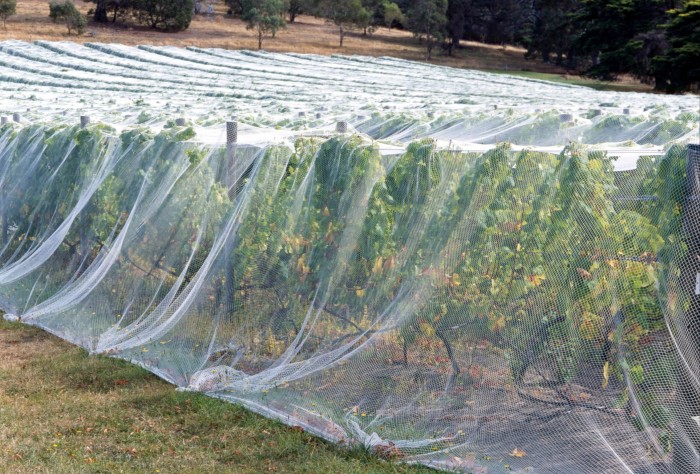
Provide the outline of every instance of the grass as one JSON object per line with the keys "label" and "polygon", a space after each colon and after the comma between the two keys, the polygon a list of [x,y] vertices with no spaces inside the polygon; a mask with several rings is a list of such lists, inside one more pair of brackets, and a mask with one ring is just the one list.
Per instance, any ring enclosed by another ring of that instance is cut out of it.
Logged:
{"label": "grass", "polygon": [[185,472],[230,473],[290,472],[397,473],[435,472],[428,469],[388,463],[372,456],[360,448],[348,449],[332,445],[301,431],[264,418],[237,406],[198,394],[175,391],[173,387],[140,368],[116,359],[89,356],[86,351],[68,344],[36,328],[6,322],[0,319],[0,472],[25,473]]}
{"label": "grass", "polygon": [[[223,0],[213,0],[214,15],[196,15],[188,29],[178,33],[164,33],[133,25],[90,24],[87,33],[81,36],[68,35],[65,25],[52,22],[49,17],[48,0],[23,0],[17,4],[17,14],[7,20],[7,30],[0,29],[0,41],[14,39],[28,41],[38,40],[115,43],[130,45],[148,45],[197,46],[206,48],[257,49],[257,34],[247,29],[243,21],[229,17]],[[425,60],[425,48],[409,32],[394,29],[380,28],[373,34],[365,36],[359,31],[350,32],[346,38],[344,47],[339,48],[337,28],[321,19],[301,15],[295,23],[289,24],[273,38],[266,37],[262,47],[268,51],[304,53],[325,55],[338,54],[378,56],[389,56],[418,61]],[[651,87],[628,78],[614,83],[592,81],[568,75],[565,69],[536,60],[524,59],[525,49],[514,46],[491,45],[464,40],[455,55],[451,57],[437,50],[431,63],[454,67],[484,70],[589,86],[600,90],[651,91]],[[94,7],[94,3],[76,0],[76,5],[84,14]]]}
{"label": "grass", "polygon": [[653,86],[641,83],[628,77],[624,77],[618,82],[611,82],[601,81],[576,75],[562,74],[556,74],[544,72],[528,71],[506,71],[492,70],[487,72],[499,74],[506,74],[521,77],[546,81],[574,85],[583,86],[599,90],[603,90],[625,92],[654,92]]}

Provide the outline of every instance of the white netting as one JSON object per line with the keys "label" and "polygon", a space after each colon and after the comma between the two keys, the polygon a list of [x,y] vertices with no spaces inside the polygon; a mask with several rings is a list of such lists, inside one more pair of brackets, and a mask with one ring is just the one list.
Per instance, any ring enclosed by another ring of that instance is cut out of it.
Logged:
{"label": "white netting", "polygon": [[[688,473],[699,469],[700,209],[700,149],[687,144],[698,139],[698,97],[615,93],[380,58],[331,57],[95,44],[0,42],[0,114],[11,118],[0,130],[0,307],[9,318],[36,325],[92,351],[131,360],[186,390],[204,391],[340,443],[360,443],[379,455],[463,472]],[[226,145],[226,123],[236,114],[238,141]],[[90,115],[93,123],[82,130],[77,124],[79,115]],[[335,133],[338,120],[349,123],[351,133]]]}

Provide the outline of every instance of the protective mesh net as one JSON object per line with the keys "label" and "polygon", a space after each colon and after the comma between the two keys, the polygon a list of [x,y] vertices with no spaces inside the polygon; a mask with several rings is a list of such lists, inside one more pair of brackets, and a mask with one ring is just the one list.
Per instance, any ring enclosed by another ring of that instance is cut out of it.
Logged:
{"label": "protective mesh net", "polygon": [[[687,144],[698,135],[696,98],[616,94],[414,64],[390,59],[312,57],[209,50],[11,42],[0,44],[0,76],[8,88],[0,93],[0,110],[32,109],[27,115],[0,127],[0,305],[7,317],[40,327],[93,352],[131,360],[180,387],[229,400],[339,443],[362,443],[380,456],[462,472],[641,473],[688,473],[700,471],[700,155],[699,147]],[[82,109],[68,85],[95,102],[107,89],[116,82],[121,94],[102,106],[91,103],[93,117],[114,125],[67,126],[77,118],[58,111]],[[179,99],[197,119],[184,128],[164,118]],[[602,110],[590,108],[606,100],[643,102],[648,111]],[[234,108],[239,115],[239,141],[225,145],[223,122]],[[510,94],[528,96],[526,106],[494,107],[495,97]],[[353,115],[362,100],[395,108]],[[337,119],[348,120],[353,133],[331,133]],[[535,94],[515,90],[517,83],[544,88]],[[308,85],[339,82],[328,90],[308,90]],[[197,71],[202,80],[188,85],[187,72]],[[313,114],[327,103],[330,120]],[[216,109],[217,113],[198,115],[197,107]]]}

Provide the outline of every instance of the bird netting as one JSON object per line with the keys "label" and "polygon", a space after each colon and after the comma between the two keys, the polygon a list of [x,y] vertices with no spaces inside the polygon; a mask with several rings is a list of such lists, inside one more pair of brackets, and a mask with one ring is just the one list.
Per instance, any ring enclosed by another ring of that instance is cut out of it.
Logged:
{"label": "bird netting", "polygon": [[[122,358],[142,366],[179,387],[228,400],[341,444],[361,443],[382,457],[470,473],[688,473],[700,470],[700,148],[688,144],[699,131],[696,98],[607,93],[385,59],[312,57],[212,50],[0,42],[0,77],[4,85],[23,80],[22,88],[0,90],[0,110],[32,110],[0,127],[0,307],[7,317],[43,328],[94,353]],[[76,116],[58,112],[88,108],[75,102],[84,93],[97,124],[79,127]],[[235,110],[241,135],[225,144],[224,120]],[[184,127],[166,117],[179,100],[190,117]],[[527,96],[527,104],[494,107],[495,98],[511,94]],[[336,119],[349,122],[350,133],[333,133]],[[178,70],[196,71],[200,80],[189,82]],[[111,83],[116,83],[121,95],[105,100]],[[620,100],[635,101],[636,111],[622,110]],[[219,102],[218,113],[196,112]]]}

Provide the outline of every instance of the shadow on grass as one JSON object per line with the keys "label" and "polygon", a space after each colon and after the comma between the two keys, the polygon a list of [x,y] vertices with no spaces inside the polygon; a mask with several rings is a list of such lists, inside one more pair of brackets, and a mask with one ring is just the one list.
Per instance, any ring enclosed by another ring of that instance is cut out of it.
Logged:
{"label": "shadow on grass", "polygon": [[[0,321],[0,440],[6,440],[0,450],[0,472],[48,472],[55,473],[92,472],[200,472],[215,473],[304,472],[382,473],[389,472],[435,472],[430,469],[394,464],[380,460],[361,448],[343,448],[248,411],[241,407],[200,394],[175,391],[173,386],[159,379],[145,370],[121,360],[89,355],[86,351],[63,342],[35,328]],[[10,358],[23,354],[22,362],[13,363]]]}

